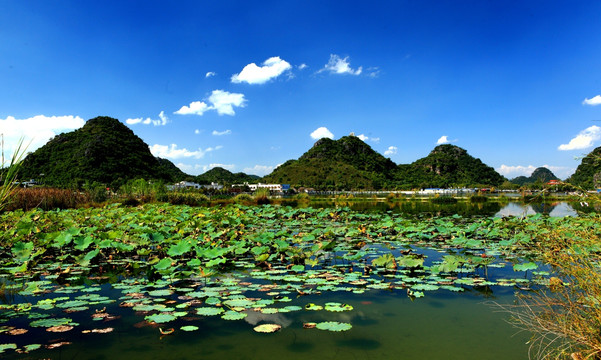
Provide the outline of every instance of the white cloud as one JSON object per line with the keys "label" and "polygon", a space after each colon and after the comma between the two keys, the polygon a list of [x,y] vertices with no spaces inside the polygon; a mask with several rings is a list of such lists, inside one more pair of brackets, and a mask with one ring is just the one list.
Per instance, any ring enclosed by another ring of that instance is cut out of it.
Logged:
{"label": "white cloud", "polygon": [[207,72],[205,76],[207,78],[211,77],[216,75],[216,73],[214,72],[209,71],[211,72]]}
{"label": "white cloud", "polygon": [[601,127],[593,125],[584,130],[579,133],[576,137],[572,138],[568,144],[563,144],[558,147],[558,150],[566,151],[567,150],[574,150],[585,149],[593,146],[594,142],[601,138]]}
{"label": "white cloud", "polygon": [[198,129],[195,129],[194,132],[195,134],[199,134],[202,132]]}
{"label": "white cloud", "polygon": [[236,83],[245,82],[249,84],[262,84],[272,79],[277,77],[286,71],[291,69],[291,65],[287,62],[279,57],[275,56],[268,59],[260,67],[253,63],[246,65],[240,73],[232,75],[231,82]]}
{"label": "white cloud", "polygon": [[328,71],[334,74],[341,74],[360,75],[362,72],[362,67],[357,68],[359,69],[353,70],[350,66],[350,62],[348,61],[349,57],[342,58],[335,54],[331,54],[328,63],[320,70],[318,72]]}
{"label": "white cloud", "polygon": [[27,145],[26,152],[32,152],[44,145],[53,137],[63,132],[71,131],[82,127],[86,122],[78,116],[52,116],[39,115],[24,119],[19,119],[9,116],[5,119],[0,119],[0,131],[4,136],[5,161],[11,158],[20,139],[24,141],[23,146]]}
{"label": "white cloud", "polygon": [[[521,165],[511,166],[503,164],[500,167],[495,169],[499,173],[504,176],[510,179],[520,176],[531,176],[533,172],[537,167],[532,165],[524,166]],[[574,168],[558,166],[546,165],[540,166],[547,168],[553,172],[556,176],[562,179],[565,179],[571,175],[575,170]]]}
{"label": "white cloud", "polygon": [[214,90],[208,100],[212,103],[212,109],[215,109],[218,113],[220,115],[226,114],[231,116],[235,114],[233,107],[244,107],[246,101],[243,94],[237,93],[230,93],[226,91],[220,90]]}
{"label": "white cloud", "polygon": [[209,106],[203,101],[204,102],[198,101],[191,102],[189,106],[182,106],[178,111],[174,112],[175,114],[186,115],[195,114],[193,115],[198,115],[202,116],[206,111],[210,110]]}
{"label": "white cloud", "polygon": [[530,176],[537,167],[532,165],[524,166],[519,165],[515,166],[510,166],[503,164],[495,170],[502,175],[508,178],[513,178],[519,176]]}
{"label": "white cloud", "polygon": [[590,99],[586,98],[585,99],[583,102],[584,105],[590,105],[592,106],[601,105],[601,95],[597,95]]}
{"label": "white cloud", "polygon": [[204,157],[206,153],[221,149],[222,146],[211,147],[204,149],[199,149],[195,151],[191,151],[185,148],[179,149],[176,144],[166,145],[155,144],[150,146],[150,150],[153,155],[157,157],[173,159],[186,158],[196,158],[198,159]]}
{"label": "white cloud", "polygon": [[220,131],[214,130],[212,133],[212,135],[217,136],[230,135],[232,133],[229,129],[224,131]]}
{"label": "white cloud", "polygon": [[356,136],[361,140],[365,142],[366,141],[370,138],[363,134],[360,135]]}
{"label": "white cloud", "polygon": [[310,134],[311,138],[315,139],[315,140],[323,138],[328,138],[333,139],[334,135],[325,127],[320,127],[314,131]]}
{"label": "white cloud", "polygon": [[308,67],[308,65],[304,63],[303,63],[297,67],[299,68],[297,69],[302,70]]}
{"label": "white cloud", "polygon": [[438,145],[451,143],[452,142],[457,140],[449,140],[447,135],[442,135],[437,141],[437,143]]}
{"label": "white cloud", "polygon": [[208,105],[203,101],[197,101],[193,102],[188,106],[183,106],[174,114],[185,115],[189,115],[193,114],[202,116],[206,111],[215,110],[220,115],[228,115],[232,116],[235,115],[234,107],[244,107],[246,102],[244,94],[238,93],[232,93],[222,90],[213,90],[207,101],[212,105]]}
{"label": "white cloud", "polygon": [[274,166],[259,165],[255,165],[255,166],[251,168],[249,167],[243,169],[243,172],[250,175],[256,175],[263,176],[268,174],[272,172],[278,165],[274,167]]}
{"label": "white cloud", "polygon": [[384,153],[384,155],[392,155],[397,154],[398,148],[394,146],[389,146],[387,150]]}
{"label": "white cloud", "polygon": [[164,113],[164,111],[161,111],[158,116],[159,116],[159,119],[155,119],[147,118],[146,119],[140,118],[131,118],[126,120],[126,123],[130,125],[141,124],[147,125],[151,124],[155,126],[163,126],[169,123],[169,119],[167,117]]}
{"label": "white cloud", "polygon": [[370,77],[375,78],[379,76],[380,72],[379,68],[377,67],[371,67],[367,69],[367,75]]}

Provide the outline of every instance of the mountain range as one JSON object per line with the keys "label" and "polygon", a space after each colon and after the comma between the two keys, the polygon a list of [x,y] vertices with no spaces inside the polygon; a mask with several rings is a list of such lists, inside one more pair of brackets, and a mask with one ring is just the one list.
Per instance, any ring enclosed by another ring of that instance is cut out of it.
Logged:
{"label": "mountain range", "polygon": [[[187,180],[205,184],[213,182],[224,184],[261,182],[284,183],[297,187],[305,187],[323,190],[380,189],[409,189],[435,187],[499,186],[507,180],[491,167],[469,154],[465,149],[449,144],[436,146],[427,156],[409,164],[397,164],[375,151],[361,139],[351,134],[336,140],[325,138],[319,139],[312,147],[296,160],[288,160],[263,178],[242,173],[234,173],[222,168],[214,168],[198,176],[185,174],[170,161],[153,156],[147,144],[117,119],[102,116],[88,120],[82,128],[56,136],[24,159],[20,175],[23,179],[35,179],[47,185],[80,188],[86,183],[99,183],[117,187],[131,179],[141,178],[172,182]],[[601,146],[587,156],[569,180],[578,185],[590,187],[601,181]],[[557,179],[547,168],[538,168],[529,178],[519,177],[513,180],[519,184]]]}

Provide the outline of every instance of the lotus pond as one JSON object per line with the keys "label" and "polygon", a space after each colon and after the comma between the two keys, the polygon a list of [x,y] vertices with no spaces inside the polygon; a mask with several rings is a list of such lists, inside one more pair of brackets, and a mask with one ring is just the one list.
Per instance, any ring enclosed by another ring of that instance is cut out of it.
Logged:
{"label": "lotus pond", "polygon": [[287,357],[292,358],[364,358],[527,359],[529,334],[519,332],[506,322],[508,316],[489,303],[513,303],[516,292],[527,292],[548,284],[551,270],[539,262],[532,246],[552,229],[590,228],[595,234],[600,232],[598,215],[558,218],[537,215],[521,217],[408,216],[392,212],[358,212],[346,208],[324,209],[265,206],[233,206],[205,208],[150,204],[134,208],[113,205],[105,208],[53,211],[10,212],[1,214],[0,267],[2,287],[0,309],[0,351],[2,358],[103,359],[194,359]]}

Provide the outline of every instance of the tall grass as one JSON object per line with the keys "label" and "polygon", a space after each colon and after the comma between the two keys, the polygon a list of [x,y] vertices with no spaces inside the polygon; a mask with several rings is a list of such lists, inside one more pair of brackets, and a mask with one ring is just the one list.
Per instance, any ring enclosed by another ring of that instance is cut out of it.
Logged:
{"label": "tall grass", "polygon": [[5,209],[11,211],[19,209],[28,210],[36,208],[44,210],[75,208],[90,205],[93,201],[90,193],[73,190],[50,188],[35,188],[27,189],[19,188],[14,190],[11,200],[7,205]]}
{"label": "tall grass", "polygon": [[269,200],[270,190],[267,188],[258,188],[254,193],[254,198],[257,204],[262,205],[266,204],[270,204],[270,198]]}
{"label": "tall grass", "polygon": [[564,230],[551,228],[542,238],[537,249],[542,255],[543,261],[551,266],[557,276],[550,278],[549,287],[528,295],[519,295],[517,305],[501,306],[511,313],[514,325],[533,334],[530,344],[531,357],[538,359],[601,359],[601,247],[599,234],[585,228]]}
{"label": "tall grass", "polygon": [[21,166],[21,161],[25,153],[27,146],[24,146],[23,139],[20,139],[8,165],[1,164],[0,175],[0,212],[9,204],[17,186],[14,182],[17,180],[18,172]]}

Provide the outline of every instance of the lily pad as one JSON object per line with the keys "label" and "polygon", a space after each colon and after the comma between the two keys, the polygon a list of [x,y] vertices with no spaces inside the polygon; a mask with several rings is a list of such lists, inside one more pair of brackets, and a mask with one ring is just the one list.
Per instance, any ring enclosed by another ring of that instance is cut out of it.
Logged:
{"label": "lily pad", "polygon": [[166,323],[175,320],[177,317],[174,315],[166,313],[157,313],[159,314],[155,314],[147,316],[145,318],[148,322],[161,323]]}
{"label": "lily pad", "polygon": [[227,320],[239,320],[243,319],[247,317],[247,314],[243,312],[239,312],[233,311],[229,310],[231,311],[226,311],[221,317],[222,319]]}
{"label": "lily pad", "polygon": [[189,332],[198,330],[199,328],[196,326],[188,325],[190,326],[182,326],[180,329],[183,331]]}
{"label": "lily pad", "polygon": [[211,307],[201,307],[197,309],[196,310],[196,311],[198,315],[207,316],[213,316],[222,314],[225,311],[221,308]]}
{"label": "lily pad", "polygon": [[333,321],[328,321],[326,322],[321,322],[316,324],[316,328],[321,330],[325,330],[334,332],[347,331],[351,329],[352,325],[348,323],[337,322]]}
{"label": "lily pad", "polygon": [[254,332],[267,333],[272,333],[280,330],[281,329],[281,325],[275,324],[262,324],[253,328]]}

